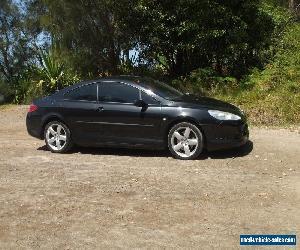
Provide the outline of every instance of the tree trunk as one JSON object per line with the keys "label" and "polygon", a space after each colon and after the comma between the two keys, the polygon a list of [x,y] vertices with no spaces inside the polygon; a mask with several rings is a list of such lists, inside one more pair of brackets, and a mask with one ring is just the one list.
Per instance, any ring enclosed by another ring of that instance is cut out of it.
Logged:
{"label": "tree trunk", "polygon": [[183,51],[179,49],[175,53],[175,59],[173,64],[172,69],[171,75],[176,77],[181,76],[182,76],[183,72],[183,65],[184,61],[183,56]]}
{"label": "tree trunk", "polygon": [[294,10],[294,0],[289,0],[289,6],[290,10]]}

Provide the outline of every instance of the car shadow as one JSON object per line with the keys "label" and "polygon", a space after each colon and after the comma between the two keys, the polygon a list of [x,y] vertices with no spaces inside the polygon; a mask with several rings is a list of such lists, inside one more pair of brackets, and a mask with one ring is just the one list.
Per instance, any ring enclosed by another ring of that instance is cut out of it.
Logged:
{"label": "car shadow", "polygon": [[215,159],[219,159],[236,158],[243,157],[251,153],[253,149],[253,143],[252,141],[248,141],[246,144],[240,147],[222,150],[214,151],[206,151],[202,153],[199,157],[199,159],[209,159],[207,158]]}
{"label": "car shadow", "polygon": [[[164,150],[160,151],[156,150],[132,149],[120,148],[105,148],[85,147],[75,146],[71,151],[66,154],[73,154],[78,153],[82,154],[99,155],[113,155],[120,156],[141,157],[172,157],[168,150]],[[198,158],[200,160],[204,160],[210,158],[215,159],[219,159],[236,158],[245,156],[249,154],[253,149],[253,142],[249,140],[246,144],[238,148],[235,148],[224,150],[210,152],[205,150]],[[46,146],[42,146],[36,150],[49,151]]]}

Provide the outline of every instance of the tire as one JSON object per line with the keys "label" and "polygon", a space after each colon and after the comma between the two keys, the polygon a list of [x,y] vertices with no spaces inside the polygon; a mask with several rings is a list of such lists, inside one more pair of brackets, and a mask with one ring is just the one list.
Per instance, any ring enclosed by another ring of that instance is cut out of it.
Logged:
{"label": "tire", "polygon": [[184,160],[191,160],[195,159],[200,155],[203,150],[203,136],[201,132],[198,127],[188,122],[182,122],[173,126],[170,130],[168,134],[168,146],[169,150],[174,158]]}
{"label": "tire", "polygon": [[[46,145],[49,150],[54,153],[63,153],[67,152],[72,148],[73,144],[71,137],[71,134],[69,129],[64,123],[57,121],[51,121],[45,126],[44,135]],[[58,145],[59,142],[59,147]]]}

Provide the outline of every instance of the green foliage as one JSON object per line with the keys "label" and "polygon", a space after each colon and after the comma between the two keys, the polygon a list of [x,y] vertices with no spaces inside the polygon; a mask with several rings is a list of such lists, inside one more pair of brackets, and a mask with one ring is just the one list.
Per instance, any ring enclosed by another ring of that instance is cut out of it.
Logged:
{"label": "green foliage", "polygon": [[20,104],[23,103],[28,103],[31,101],[26,99],[29,97],[29,89],[31,88],[32,82],[31,77],[32,75],[30,70],[28,70],[24,72],[21,78],[19,79],[18,83],[15,88],[14,103]]}
{"label": "green foliage", "polygon": [[144,1],[135,8],[136,12],[135,17],[140,18],[135,27],[141,31],[139,33],[141,41],[145,46],[144,54],[146,58],[153,58],[164,66],[170,76],[183,76],[198,68],[214,68],[219,74],[226,75],[233,75],[239,77],[246,73],[249,67],[257,66],[261,66],[264,61],[263,52],[270,44],[272,35],[274,31],[275,23],[271,16],[260,9],[260,1],[255,0],[243,1],[225,1],[221,0],[205,1],[191,0],[193,1],[184,1],[178,0],[174,1]]}
{"label": "green foliage", "polygon": [[59,59],[55,57],[54,51],[47,54],[48,53],[40,52],[41,60],[41,67],[36,66],[31,68],[24,74],[22,79],[20,79],[16,93],[15,100],[16,103],[28,103],[32,101],[32,99],[48,95],[67,86],[71,85],[79,81],[80,79],[78,75],[64,65]]}
{"label": "green foliage", "polygon": [[57,90],[61,89],[72,84],[73,84],[79,80],[78,76],[72,72],[67,68],[65,66],[59,59],[55,57],[54,53],[51,53],[47,54],[42,52],[41,55],[42,63],[42,67],[40,68],[35,68],[35,72],[38,78],[39,78],[39,82],[38,85],[41,85],[44,90],[45,93],[52,93]]}
{"label": "green foliage", "polygon": [[182,90],[189,93],[200,95],[213,95],[220,92],[227,93],[227,91],[237,87],[238,82],[236,78],[227,76],[228,77],[219,76],[216,71],[210,68],[202,68],[204,69],[199,69],[192,71],[190,75],[186,77],[175,80],[172,83],[173,86]]}
{"label": "green foliage", "polygon": [[255,71],[249,77],[249,82],[255,82],[259,88],[265,91],[271,91],[277,88],[290,88],[292,84],[296,86],[300,84],[300,24],[294,24],[288,28],[284,35],[278,42],[277,48],[277,52],[273,59],[266,67],[262,73]]}
{"label": "green foliage", "polygon": [[24,1],[0,0],[0,92],[4,93],[6,100],[14,99],[16,103],[27,103],[35,98],[50,94],[83,78],[87,79],[116,74],[132,74],[150,76],[159,79],[168,79],[174,86],[187,92],[217,97],[233,102],[247,110],[252,120],[262,124],[269,122],[276,124],[283,122],[299,123],[300,37],[300,27],[295,22],[298,16],[294,13],[300,0],[209,0],[168,0],[164,1],[142,0],[103,0],[83,1],[61,0],[36,0]]}
{"label": "green foliage", "polygon": [[183,91],[201,95],[205,95],[231,102],[241,107],[247,113],[252,124],[261,125],[278,125],[295,124],[300,125],[300,24],[295,23],[289,26],[284,33],[284,36],[277,40],[276,53],[273,58],[266,66],[264,70],[260,70],[256,68],[251,71],[251,73],[239,81],[231,77],[219,77],[216,72],[210,69],[199,69],[194,71],[187,77],[174,80],[172,84],[176,87],[180,87]]}
{"label": "green foliage", "polygon": [[119,73],[120,59],[121,53],[127,53],[133,46],[134,42],[129,31],[129,24],[124,20],[130,17],[132,6],[136,1],[124,0],[123,1],[111,0],[81,1],[65,0],[46,0],[42,1],[33,1],[30,9],[32,13],[38,16],[42,28],[51,34],[52,44],[58,47],[65,58],[68,58],[68,62],[71,67],[79,70],[82,75],[86,76],[87,72],[91,72],[96,76],[105,72],[114,73]]}
{"label": "green foliage", "polygon": [[[135,67],[162,68],[171,78],[188,75],[192,71],[198,68],[213,68],[221,75],[231,75],[240,77],[247,72],[249,68],[256,66],[261,67],[265,61],[266,57],[265,52],[271,44],[274,30],[282,24],[285,14],[284,9],[275,7],[271,0],[247,0],[243,1],[215,0],[210,1],[188,0],[163,1],[137,0],[106,0],[84,1],[60,0],[31,0],[29,5],[30,15],[37,18],[39,26],[49,33],[53,45],[59,47],[62,56],[67,59],[69,67],[77,69],[85,78],[89,74],[96,76],[106,74],[126,73]],[[138,60],[133,61],[129,51],[138,50]]]}
{"label": "green foliage", "polygon": [[285,25],[290,21],[292,17],[289,11],[285,8],[273,2],[275,1],[272,0],[265,0],[261,2],[260,7],[260,11],[261,11],[268,15],[272,19],[276,29],[275,32],[275,34],[279,32],[282,32],[282,28],[285,28]]}
{"label": "green foliage", "polygon": [[300,24],[292,24],[286,31],[283,37],[278,42],[277,52],[273,60],[267,65],[265,69],[261,71],[256,69],[249,75],[237,89],[233,89],[229,95],[224,95],[221,93],[215,96],[235,103],[243,107],[248,113],[250,117],[250,120],[256,124],[271,124],[275,125],[290,124],[296,124],[300,125]]}
{"label": "green foliage", "polygon": [[12,101],[14,93],[10,86],[4,81],[0,79],[0,104],[7,102],[8,102]]}
{"label": "green foliage", "polygon": [[32,44],[30,44],[31,38],[26,32],[25,21],[23,16],[15,1],[9,0],[1,0],[0,3],[0,78],[4,79],[8,83],[11,85],[21,77],[23,71],[28,65],[33,56],[33,51]]}

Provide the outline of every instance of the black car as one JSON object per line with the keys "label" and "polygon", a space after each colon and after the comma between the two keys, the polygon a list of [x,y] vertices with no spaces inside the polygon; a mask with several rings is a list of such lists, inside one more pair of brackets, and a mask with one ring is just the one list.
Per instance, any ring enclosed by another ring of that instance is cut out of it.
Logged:
{"label": "black car", "polygon": [[33,136],[45,140],[47,146],[52,152],[61,153],[68,151],[74,144],[85,146],[128,147],[156,149],[163,149],[168,148],[173,156],[180,159],[196,159],[204,149],[213,150],[241,146],[248,141],[249,134],[245,116],[240,109],[232,105],[215,99],[184,94],[177,90],[161,82],[149,78],[122,76],[124,77],[105,78],[97,80],[82,82],[66,88],[54,94],[35,101],[31,104],[26,121],[28,133]]}

